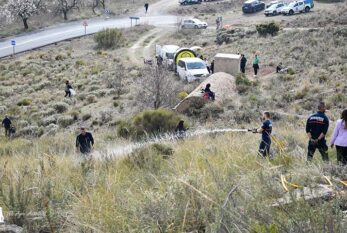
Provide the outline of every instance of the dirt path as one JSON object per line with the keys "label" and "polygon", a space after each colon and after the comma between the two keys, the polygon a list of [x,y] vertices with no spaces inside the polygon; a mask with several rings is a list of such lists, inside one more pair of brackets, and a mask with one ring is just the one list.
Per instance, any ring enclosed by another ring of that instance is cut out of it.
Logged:
{"label": "dirt path", "polygon": [[128,57],[132,64],[140,67],[144,65],[144,59],[149,60],[154,60],[155,52],[155,42],[159,40],[159,38],[172,31],[166,28],[155,28],[150,31],[146,34],[139,38],[133,46],[128,49]]}

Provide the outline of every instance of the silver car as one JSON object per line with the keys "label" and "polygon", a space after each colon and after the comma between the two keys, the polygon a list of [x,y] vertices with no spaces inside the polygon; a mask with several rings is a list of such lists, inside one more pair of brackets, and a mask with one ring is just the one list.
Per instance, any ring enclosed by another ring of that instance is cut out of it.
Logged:
{"label": "silver car", "polygon": [[198,19],[193,18],[191,19],[186,19],[182,20],[181,24],[181,28],[184,29],[206,29],[208,26],[209,25],[205,22],[201,21]]}

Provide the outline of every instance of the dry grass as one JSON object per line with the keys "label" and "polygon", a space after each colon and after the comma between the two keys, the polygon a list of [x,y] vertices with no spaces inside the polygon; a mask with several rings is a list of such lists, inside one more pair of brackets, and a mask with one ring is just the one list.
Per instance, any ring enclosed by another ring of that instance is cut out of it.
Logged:
{"label": "dry grass", "polygon": [[[276,130],[276,136],[285,143],[288,157],[283,157],[275,146],[275,158],[270,161],[256,158],[256,150],[258,142],[258,136],[251,134],[233,134],[205,136],[167,145],[174,149],[174,154],[168,157],[163,155],[156,147],[139,150],[127,158],[116,160],[96,161],[89,164],[78,164],[71,147],[67,146],[73,138],[57,136],[51,139],[33,140],[31,148],[24,153],[17,150],[15,156],[1,156],[0,162],[2,182],[0,202],[7,217],[10,211],[24,213],[23,223],[33,223],[25,226],[28,230],[35,231],[50,228],[65,232],[138,232],[144,229],[148,232],[215,232],[222,226],[232,232],[238,228],[242,231],[268,232],[268,228],[276,228],[278,232],[324,232],[328,230],[343,232],[344,227],[341,212],[338,207],[343,200],[339,198],[330,202],[318,203],[312,206],[301,200],[290,205],[277,208],[269,206],[285,193],[279,181],[280,175],[285,175],[289,181],[311,187],[324,182],[322,175],[346,178],[331,167],[322,164],[318,160],[310,165],[305,165],[304,135],[290,129],[290,125],[280,125],[288,130]],[[228,193],[233,187],[237,187],[230,200],[224,208],[224,219],[221,218],[221,209]],[[15,194],[22,191],[26,199],[15,198],[13,202],[9,202],[11,186]],[[42,213],[40,222],[31,220],[29,213]],[[98,141],[105,141],[106,135],[96,134]],[[54,147],[55,151],[49,146],[51,140],[56,140]],[[334,190],[340,190],[341,186],[334,182]],[[20,141],[15,139],[10,145],[19,145]]]}

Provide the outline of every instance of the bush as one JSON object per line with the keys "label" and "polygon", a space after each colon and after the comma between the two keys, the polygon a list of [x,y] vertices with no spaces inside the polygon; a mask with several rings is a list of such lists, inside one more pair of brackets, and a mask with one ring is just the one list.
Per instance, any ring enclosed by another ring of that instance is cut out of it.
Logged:
{"label": "bush", "polygon": [[272,36],[276,35],[278,32],[280,28],[279,25],[274,22],[269,22],[271,23],[265,23],[256,25],[256,29],[259,35],[263,36],[267,36],[265,35],[270,34]]}
{"label": "bush", "polygon": [[181,100],[185,99],[188,95],[188,93],[184,91],[183,91],[178,94],[178,98]]}
{"label": "bush", "polygon": [[91,118],[91,114],[87,113],[82,116],[82,120],[85,121],[89,120]]}
{"label": "bush", "polygon": [[89,104],[97,102],[97,97],[94,95],[88,95],[86,98],[87,103]]}
{"label": "bush", "polygon": [[111,29],[107,28],[99,32],[94,36],[94,40],[97,44],[97,48],[100,49],[113,49],[118,48],[124,45],[125,43],[125,39],[123,36],[122,32],[118,29]]}
{"label": "bush", "polygon": [[132,120],[126,121],[121,121],[117,124],[118,126],[117,132],[120,137],[129,138],[138,138],[142,137],[146,135],[153,136],[157,134],[169,132],[173,132],[175,128],[180,119],[180,116],[173,112],[169,110],[165,109],[158,109],[156,110],[146,110],[134,116]]}
{"label": "bush", "polygon": [[62,116],[58,119],[58,123],[61,127],[65,127],[64,128],[72,124],[73,124],[74,120],[75,121],[73,117],[71,116]]}
{"label": "bush", "polygon": [[175,113],[169,110],[165,109],[158,109],[156,110],[146,110],[136,115],[133,120],[133,123],[135,127],[136,133],[138,136],[142,136],[146,134],[153,135],[160,133],[164,133],[166,132],[173,131],[175,128],[180,119],[180,117]]}
{"label": "bush", "polygon": [[87,63],[83,60],[78,60],[75,62],[75,66],[77,67],[81,66],[85,66],[86,64]]}
{"label": "bush", "polygon": [[67,111],[69,107],[69,105],[63,102],[58,102],[52,105],[52,106],[58,113],[62,113]]}
{"label": "bush", "polygon": [[32,102],[32,100],[27,98],[23,98],[25,99],[22,99],[19,101],[17,103],[18,106],[29,106]]}
{"label": "bush", "polygon": [[236,81],[235,79],[236,87],[237,91],[238,89],[239,94],[242,94],[248,92],[249,89],[253,86],[253,82],[252,82],[243,74],[240,73],[236,75]]}

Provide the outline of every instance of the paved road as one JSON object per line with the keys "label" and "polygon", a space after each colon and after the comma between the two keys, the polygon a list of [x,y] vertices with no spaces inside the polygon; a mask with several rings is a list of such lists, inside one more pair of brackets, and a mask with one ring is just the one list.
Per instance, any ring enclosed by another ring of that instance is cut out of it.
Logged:
{"label": "paved road", "polygon": [[[75,22],[71,23],[68,23],[46,28],[42,30],[20,36],[15,37],[6,39],[0,43],[0,58],[8,56],[12,54],[12,50],[11,41],[12,39],[16,40],[16,52],[22,52],[41,47],[47,45],[52,44],[57,42],[82,36],[85,34],[83,25],[82,27],[82,22]],[[131,26],[129,18],[123,18],[119,19],[97,20],[88,21],[87,34],[92,34],[97,32],[105,28],[126,28]],[[177,17],[169,15],[160,15],[156,16],[148,16],[140,17],[140,24],[147,24],[157,26],[168,26],[173,25],[177,23]]]}

